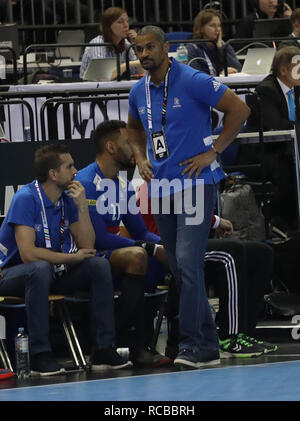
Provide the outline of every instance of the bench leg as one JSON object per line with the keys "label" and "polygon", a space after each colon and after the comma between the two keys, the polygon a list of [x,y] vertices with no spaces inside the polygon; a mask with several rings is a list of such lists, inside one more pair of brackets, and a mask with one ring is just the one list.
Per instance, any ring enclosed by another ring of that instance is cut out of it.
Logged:
{"label": "bench leg", "polygon": [[3,365],[5,369],[9,369],[12,371],[13,371],[10,359],[6,349],[5,343],[3,339],[0,339],[0,355]]}
{"label": "bench leg", "polygon": [[81,368],[86,369],[87,367],[87,363],[79,343],[79,341],[72,322],[70,316],[67,306],[64,300],[59,300],[61,301],[56,301],[59,313],[66,339],[70,349],[75,365],[77,369]]}

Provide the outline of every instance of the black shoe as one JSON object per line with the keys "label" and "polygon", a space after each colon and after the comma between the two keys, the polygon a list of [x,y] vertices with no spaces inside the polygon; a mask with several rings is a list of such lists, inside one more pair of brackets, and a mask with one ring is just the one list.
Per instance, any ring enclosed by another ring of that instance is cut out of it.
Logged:
{"label": "black shoe", "polygon": [[104,349],[99,349],[95,351],[92,357],[92,369],[102,371],[100,370],[115,369],[119,369],[133,365],[128,359],[119,355],[115,348],[106,348]]}
{"label": "black shoe", "polygon": [[192,349],[182,349],[178,354],[174,361],[175,366],[185,366],[189,368],[198,368],[220,364],[219,351],[200,351]]}
{"label": "black shoe", "polygon": [[171,364],[173,360],[167,356],[165,356],[150,348],[137,348],[130,351],[129,359],[132,361],[133,365],[139,367],[150,367],[155,368],[160,367]]}
{"label": "black shoe", "polygon": [[166,348],[165,349],[165,355],[172,359],[173,360],[175,360],[176,356],[177,356],[179,351],[178,346],[179,345],[173,345],[167,344]]}
{"label": "black shoe", "polygon": [[51,352],[44,352],[40,353],[31,355],[30,359],[31,371],[31,375],[36,376],[34,375],[43,376],[48,376],[60,374],[65,372],[65,369],[58,364],[55,359]]}
{"label": "black shoe", "polygon": [[263,350],[263,351],[266,355],[268,353],[277,351],[278,347],[278,346],[268,342],[260,340],[254,338],[243,334],[238,334],[241,335],[248,341],[248,342],[259,345]]}
{"label": "black shoe", "polygon": [[263,348],[259,345],[257,343],[251,342],[245,338],[244,334],[239,334],[224,340],[219,340],[219,346],[221,358],[245,358],[256,357],[261,356],[264,352]]}

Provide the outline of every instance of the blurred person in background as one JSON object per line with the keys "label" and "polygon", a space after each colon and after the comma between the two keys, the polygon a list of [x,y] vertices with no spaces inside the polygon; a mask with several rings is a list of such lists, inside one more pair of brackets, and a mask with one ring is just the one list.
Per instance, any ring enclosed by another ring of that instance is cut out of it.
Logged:
{"label": "blurred person in background", "polygon": [[[99,35],[91,40],[90,43],[112,43],[114,47],[106,46],[89,46],[85,48],[80,69],[80,77],[82,78],[89,64],[93,59],[100,58],[113,58],[120,54],[120,61],[121,65],[120,72],[122,75],[126,70],[126,49],[134,42],[136,35],[135,30],[130,29],[128,16],[126,11],[118,7],[111,7],[104,11],[101,21],[102,27],[102,35]],[[143,73],[143,71],[133,49],[129,49],[129,64],[131,73]],[[112,75],[112,79],[115,79],[117,75],[117,68]]]}
{"label": "blurred person in background", "polygon": [[254,29],[254,21],[260,19],[266,19],[287,18],[291,17],[292,13],[292,9],[286,2],[278,0],[257,0],[253,2],[253,9],[252,13],[241,19],[237,27],[237,38],[252,38]]}
{"label": "blurred person in background", "polygon": [[233,49],[229,44],[226,50],[225,48],[225,44],[222,38],[223,34],[221,16],[218,10],[210,9],[200,11],[194,20],[193,37],[196,39],[210,40],[215,42],[204,42],[197,44],[187,44],[188,54],[188,59],[191,67],[204,72],[213,76],[219,75],[224,70],[225,62],[224,55],[226,52],[226,58],[228,74],[235,73],[241,71],[241,65]]}
{"label": "blurred person in background", "polygon": [[291,16],[292,32],[289,36],[290,40],[285,40],[280,43],[278,49],[280,49],[286,46],[295,46],[300,49],[300,40],[295,38],[300,38],[300,8],[296,8],[293,12]]}

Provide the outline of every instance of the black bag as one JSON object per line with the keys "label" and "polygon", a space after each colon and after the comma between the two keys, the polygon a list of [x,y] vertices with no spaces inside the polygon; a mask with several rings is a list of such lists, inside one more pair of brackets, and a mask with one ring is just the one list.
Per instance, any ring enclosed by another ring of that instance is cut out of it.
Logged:
{"label": "black bag", "polygon": [[278,291],[271,293],[264,296],[265,301],[267,306],[267,310],[266,311],[269,315],[273,315],[292,316],[300,313],[300,294],[296,294],[282,291]]}
{"label": "black bag", "polygon": [[245,181],[244,177],[230,176],[228,178],[228,182],[220,196],[221,212],[221,217],[222,217],[231,221],[233,225],[233,233],[231,238],[242,240],[251,240],[262,241],[266,239],[265,224],[265,220],[263,214],[256,201],[254,192],[250,184]]}

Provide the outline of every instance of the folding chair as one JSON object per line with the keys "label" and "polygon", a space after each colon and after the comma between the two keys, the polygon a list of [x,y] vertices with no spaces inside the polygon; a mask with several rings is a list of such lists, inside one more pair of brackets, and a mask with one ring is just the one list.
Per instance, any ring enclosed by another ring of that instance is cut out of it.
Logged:
{"label": "folding chair", "polygon": [[[78,338],[73,325],[66,303],[64,295],[49,295],[49,302],[55,304],[58,310],[59,317],[61,321],[64,333],[68,346],[70,352],[73,358],[74,363],[77,370],[85,369],[87,368],[87,364],[86,360],[79,343]],[[4,296],[0,296],[0,307],[13,307],[20,304],[25,306],[24,299],[20,297]],[[0,337],[0,355],[2,363],[4,368],[8,368],[12,369],[11,361],[5,347],[4,338]]]}

